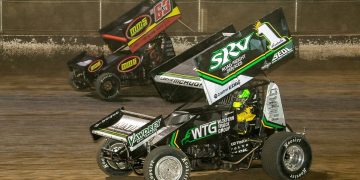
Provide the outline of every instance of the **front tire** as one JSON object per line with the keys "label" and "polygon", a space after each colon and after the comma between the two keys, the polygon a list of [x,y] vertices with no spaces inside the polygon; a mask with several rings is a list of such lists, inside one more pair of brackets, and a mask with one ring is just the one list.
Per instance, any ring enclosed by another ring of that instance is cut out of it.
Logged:
{"label": "front tire", "polygon": [[305,136],[290,132],[280,132],[272,135],[265,141],[262,152],[262,163],[264,171],[270,176],[275,179],[297,179],[301,178],[307,174],[310,170],[312,158],[311,148],[309,144],[304,137]]}
{"label": "front tire", "polygon": [[101,99],[105,100],[110,101],[116,98],[120,93],[120,80],[115,74],[111,73],[104,73],[100,75],[99,76],[95,82],[95,86],[97,94],[99,95]]}
{"label": "front tire", "polygon": [[144,176],[146,180],[186,180],[190,178],[190,163],[188,158],[185,153],[178,149],[172,147],[166,146],[162,146],[153,150],[147,157],[144,164]]}
{"label": "front tire", "polygon": [[75,73],[77,72],[70,72],[69,75],[69,83],[74,90],[79,91],[83,91],[89,88],[88,84],[85,81],[84,83],[83,76],[80,74]]}
{"label": "front tire", "polygon": [[101,147],[98,152],[97,157],[97,161],[98,165],[102,171],[106,174],[110,176],[127,176],[132,170],[129,166],[126,161],[120,159],[124,159],[128,157],[124,156],[127,154],[122,154],[119,156],[113,157],[114,160],[111,160],[108,158],[112,156],[107,152],[102,149],[103,148],[108,149],[114,151],[121,151],[125,148],[125,144],[115,140],[109,139],[105,141],[105,142]]}

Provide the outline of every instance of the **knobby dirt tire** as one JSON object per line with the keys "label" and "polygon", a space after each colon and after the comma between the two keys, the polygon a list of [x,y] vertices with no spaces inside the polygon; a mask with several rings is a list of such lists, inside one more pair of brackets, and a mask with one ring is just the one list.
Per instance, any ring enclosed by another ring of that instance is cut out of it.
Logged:
{"label": "knobby dirt tire", "polygon": [[307,174],[310,170],[312,158],[311,148],[309,144],[303,135],[298,134],[291,132],[280,132],[272,135],[266,140],[263,147],[261,156],[262,164],[264,171],[270,176],[275,179],[297,179],[301,178]]}
{"label": "knobby dirt tire", "polygon": [[191,172],[190,162],[186,154],[179,149],[167,146],[163,146],[156,148],[151,152],[146,158],[144,164],[144,178],[147,180],[186,180],[190,178],[190,170]]}
{"label": "knobby dirt tire", "polygon": [[98,94],[100,98],[107,101],[111,101],[113,100],[120,95],[120,91],[121,83],[120,79],[115,74],[111,73],[104,73],[100,75],[99,76],[95,82],[96,93]]}

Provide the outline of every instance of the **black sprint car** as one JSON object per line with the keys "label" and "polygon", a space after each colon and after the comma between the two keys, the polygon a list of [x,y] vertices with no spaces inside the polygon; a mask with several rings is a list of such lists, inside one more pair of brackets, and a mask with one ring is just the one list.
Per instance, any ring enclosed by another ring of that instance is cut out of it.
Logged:
{"label": "black sprint car", "polygon": [[157,66],[170,58],[175,56],[173,45],[169,36],[165,33],[165,29],[178,20],[181,15],[179,8],[174,0],[145,0],[123,15],[104,27],[99,31],[101,36],[112,52],[110,55],[93,56],[83,52],[68,62],[67,64],[70,71],[70,83],[75,90],[88,90],[94,88],[102,100],[114,100],[120,93],[120,87],[126,85],[146,83],[150,78],[149,72]]}

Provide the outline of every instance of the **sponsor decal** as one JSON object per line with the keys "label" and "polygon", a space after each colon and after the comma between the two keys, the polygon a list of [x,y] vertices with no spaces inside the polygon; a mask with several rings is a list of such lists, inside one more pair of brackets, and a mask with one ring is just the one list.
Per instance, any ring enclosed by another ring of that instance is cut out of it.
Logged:
{"label": "sponsor decal", "polygon": [[[220,100],[235,90],[236,88],[229,89],[234,83],[236,87],[239,87],[260,73],[262,69],[266,69],[270,67],[272,63],[284,59],[291,54],[294,53],[293,46],[293,42],[288,31],[287,25],[283,24],[282,17],[274,14],[264,17],[263,20],[267,19],[273,22],[274,26],[269,22],[262,22],[258,21],[252,25],[228,38],[222,40],[213,48],[204,51],[202,54],[195,58],[196,68],[195,70],[201,79],[207,99],[209,104],[212,104]],[[240,80],[240,83],[236,82],[236,78]],[[261,66],[262,62],[265,65]],[[280,25],[278,20],[280,20]]]}
{"label": "sponsor decal", "polygon": [[287,42],[287,38],[283,37],[281,37],[274,27],[269,23],[267,22],[262,23],[259,21],[257,21],[255,25],[255,30],[256,30],[259,37],[264,37],[268,42],[269,43],[268,48],[270,49],[274,49]]}
{"label": "sponsor decal", "polygon": [[243,139],[245,140],[234,141],[236,142],[231,142],[231,146],[234,146],[241,145],[248,142],[250,140],[247,139]]}
{"label": "sponsor decal", "polygon": [[140,57],[136,56],[130,56],[123,60],[118,64],[118,71],[121,72],[128,72],[132,71],[138,67],[140,65],[141,61]]}
{"label": "sponsor decal", "polygon": [[180,78],[173,77],[167,76],[160,76],[155,78],[157,81],[171,84],[183,86],[198,88],[202,89],[202,85],[201,81],[197,80],[192,80]]}
{"label": "sponsor decal", "polygon": [[[240,40],[236,42],[232,42],[227,45],[227,46],[213,52],[213,56],[212,56],[210,61],[211,65],[210,64],[209,72],[211,72],[215,71],[224,67],[230,63],[235,60],[240,61],[241,61],[246,58],[243,55],[240,59],[242,60],[237,59],[249,49],[249,46],[250,40],[253,35],[253,33],[251,33],[251,34]],[[239,63],[238,61],[236,64]],[[229,69],[231,66],[230,64]],[[225,70],[228,69],[227,67]]]}
{"label": "sponsor decal", "polygon": [[212,104],[217,101],[224,97],[228,94],[232,92],[246,83],[252,79],[254,78],[250,77],[241,75],[236,78],[223,85],[220,85],[207,80],[201,79],[203,87],[204,87],[206,96],[209,103],[210,104]]}
{"label": "sponsor decal", "polygon": [[300,143],[301,141],[301,139],[299,138],[294,138],[288,141],[284,144],[285,148],[288,148],[289,145],[293,143]]}
{"label": "sponsor decal", "polygon": [[150,10],[150,14],[154,22],[139,36],[135,38],[134,38],[128,42],[128,45],[131,51],[134,52],[150,41],[169,26],[175,22],[176,20],[180,18],[180,11],[178,7],[174,7],[172,10],[171,0],[164,0],[162,1],[161,1]]}
{"label": "sponsor decal", "polygon": [[228,74],[234,71],[244,64],[243,61],[244,59],[245,61],[246,55],[247,54],[245,54],[241,55],[241,56],[230,63],[222,68],[221,69],[222,72],[226,74]]}
{"label": "sponsor decal", "polygon": [[181,140],[182,145],[200,140],[213,135],[218,134],[229,131],[230,129],[230,121],[236,120],[234,116],[230,116],[219,120],[217,120],[204,124],[200,125],[199,127],[195,127],[191,129],[190,129],[186,132],[185,137]]}
{"label": "sponsor decal", "polygon": [[299,174],[294,174],[296,175],[292,174],[291,173],[290,178],[294,179],[298,179],[306,174],[307,172],[306,168],[303,168]]}
{"label": "sponsor decal", "polygon": [[235,119],[235,117],[233,116],[229,116],[231,117],[222,118],[224,119],[217,120],[218,129],[217,133],[221,133],[226,132],[230,130],[230,121],[236,120]]}
{"label": "sponsor decal", "polygon": [[266,107],[268,114],[267,119],[271,120],[272,121],[279,121],[280,113],[281,113],[279,108],[280,106],[279,102],[277,96],[278,98],[279,93],[277,88],[272,88],[274,89],[270,89],[268,97],[266,104],[267,105]]}
{"label": "sponsor decal", "polygon": [[130,25],[128,27],[126,31],[126,35],[128,39],[133,39],[139,36],[146,31],[147,28],[151,25],[152,21],[150,16],[148,15],[143,15],[136,18],[136,19],[132,21]]}
{"label": "sponsor decal", "polygon": [[103,65],[103,61],[99,59],[100,60],[96,60],[89,65],[88,70],[90,72],[95,72],[99,70],[100,70]]}
{"label": "sponsor decal", "polygon": [[153,172],[154,164],[155,164],[154,160],[151,160],[148,170],[149,172],[149,178],[152,180],[156,179],[155,178]]}
{"label": "sponsor decal", "polygon": [[242,140],[233,142],[232,141],[230,145],[231,147],[231,153],[235,154],[239,154],[247,152],[251,149],[248,148],[250,148],[250,144],[248,139],[246,139]]}
{"label": "sponsor decal", "polygon": [[195,128],[191,130],[190,130],[193,141],[195,141],[213,135],[217,133],[217,126],[216,121],[212,121],[214,122],[205,123],[207,124],[200,125],[200,127]]}
{"label": "sponsor decal", "polygon": [[[286,46],[292,49],[292,48],[288,46],[292,46],[292,39],[286,36],[281,36],[272,25],[268,22],[263,22],[257,21],[254,26],[254,31],[249,33],[243,38],[238,41],[231,40],[230,43],[220,49],[213,51],[209,57],[200,58],[199,61],[205,61],[204,64],[197,62],[199,63],[197,71],[200,77],[219,84],[223,85],[237,76],[250,69],[255,65],[260,62],[264,60],[268,57],[275,54]],[[254,47],[250,46],[253,39],[257,42],[260,40],[262,42],[266,42],[267,47],[264,53],[260,54],[255,58],[250,59],[250,56],[254,56],[253,51],[249,52],[251,48],[257,48],[257,45],[253,45]],[[271,65],[267,65],[262,68],[265,69]],[[209,58],[209,62],[205,62],[207,58]]]}
{"label": "sponsor decal", "polygon": [[187,157],[181,159],[185,166],[185,174],[183,178],[185,180],[189,179],[190,165],[189,161]]}
{"label": "sponsor decal", "polygon": [[264,125],[271,127],[278,128],[282,128],[286,125],[285,123],[285,119],[281,100],[280,93],[278,86],[274,83],[270,83],[268,86],[265,102],[264,111],[263,109],[264,114],[263,121]]}
{"label": "sponsor decal", "polygon": [[286,47],[282,49],[281,50],[274,54],[272,61],[272,63],[275,63],[280,60],[284,57],[294,51],[292,50],[294,49],[291,49],[287,47]]}
{"label": "sponsor decal", "polygon": [[278,93],[277,89],[272,89],[271,88],[270,93],[267,104],[268,106],[267,108],[269,113],[269,117],[268,118],[273,120],[276,121],[278,120],[279,116],[279,112],[278,107],[279,109],[279,103],[277,101],[277,97]]}
{"label": "sponsor decal", "polygon": [[130,137],[129,135],[127,139],[130,146],[131,147],[132,147],[137,144],[138,144],[143,141],[147,138],[149,137],[156,132],[157,132],[159,127],[160,127],[161,123],[161,119],[157,119],[159,120],[156,120],[145,128],[139,131],[140,132],[133,133]]}
{"label": "sponsor decal", "polygon": [[226,92],[231,91],[235,88],[239,87],[241,83],[240,80],[236,79],[237,80],[233,82],[228,84],[228,86],[224,86],[222,87],[226,87],[220,91],[216,92],[214,95],[214,99],[217,99],[219,97],[223,97],[225,93],[226,94],[229,94]]}
{"label": "sponsor decal", "polygon": [[163,0],[161,1],[154,6],[154,7],[150,13],[153,13],[154,15],[155,22],[158,22],[167,15],[171,12],[172,8],[171,0]]}

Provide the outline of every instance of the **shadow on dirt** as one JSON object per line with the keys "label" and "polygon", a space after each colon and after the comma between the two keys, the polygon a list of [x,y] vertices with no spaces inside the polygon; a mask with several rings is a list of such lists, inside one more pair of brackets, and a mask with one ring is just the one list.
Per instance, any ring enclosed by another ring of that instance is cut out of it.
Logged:
{"label": "shadow on dirt", "polygon": [[[159,97],[159,96],[155,90],[153,90],[152,86],[148,85],[150,86],[145,86],[133,87],[126,90],[121,90],[121,92],[120,96],[114,99],[108,101],[111,102],[129,102],[133,101],[128,98],[130,98],[153,97]],[[96,94],[95,90],[84,91],[84,96],[92,98],[99,100],[103,100]]]}
{"label": "shadow on dirt", "polygon": [[[217,180],[230,179],[228,180],[237,179],[242,179],[263,180],[271,180],[271,178],[260,168],[251,168],[253,169],[239,171],[237,172],[223,172],[217,173],[219,172],[213,171],[208,173],[205,171],[199,172],[195,172],[192,174],[196,174],[191,177],[192,180]],[[320,172],[310,171],[310,173],[303,178],[304,180],[319,179],[325,180],[330,178],[326,172]],[[129,176],[127,177],[107,177],[106,180],[141,180],[145,178],[142,176]]]}
{"label": "shadow on dirt", "polygon": [[304,178],[305,180],[320,179],[324,180],[329,179],[330,179],[329,174],[325,172],[318,172],[310,171],[310,173]]}

